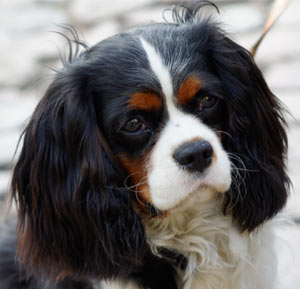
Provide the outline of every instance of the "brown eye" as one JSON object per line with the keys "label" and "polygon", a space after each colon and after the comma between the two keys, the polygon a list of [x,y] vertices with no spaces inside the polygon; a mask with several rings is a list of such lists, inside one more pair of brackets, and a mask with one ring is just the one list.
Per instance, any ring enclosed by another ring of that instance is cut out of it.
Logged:
{"label": "brown eye", "polygon": [[203,110],[212,108],[216,103],[217,102],[217,98],[212,96],[204,96],[200,101],[200,105],[199,109],[200,111]]}
{"label": "brown eye", "polygon": [[146,128],[145,127],[145,126],[139,119],[135,118],[130,120],[125,124],[126,125],[122,128],[126,131],[132,133],[139,131]]}

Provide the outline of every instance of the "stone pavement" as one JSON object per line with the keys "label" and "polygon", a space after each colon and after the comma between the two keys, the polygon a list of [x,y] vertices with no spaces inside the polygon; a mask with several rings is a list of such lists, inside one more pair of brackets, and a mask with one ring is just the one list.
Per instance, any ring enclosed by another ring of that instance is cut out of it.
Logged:
{"label": "stone pavement", "polygon": [[[94,44],[100,40],[136,25],[162,20],[162,10],[169,7],[177,1],[163,0],[112,0],[108,1],[86,0],[1,0],[0,5],[0,37],[1,41],[0,50],[0,210],[9,185],[11,167],[14,162],[13,156],[19,135],[39,99],[43,94],[53,75],[49,67],[59,67],[58,50],[64,51],[65,43],[60,36],[49,31],[61,30],[56,24],[67,23],[79,28],[88,44]],[[271,32],[266,37],[258,51],[256,59],[264,73],[271,88],[287,107],[290,113],[288,117],[290,146],[289,151],[289,171],[293,185],[291,196],[286,210],[296,221],[300,222],[300,180],[298,176],[300,171],[300,151],[298,147],[300,138],[300,0],[293,0],[290,6]],[[258,37],[270,6],[271,1],[265,0],[248,1],[226,0],[216,0],[220,10],[219,20],[224,23],[224,29],[230,33],[235,40],[249,49]]]}

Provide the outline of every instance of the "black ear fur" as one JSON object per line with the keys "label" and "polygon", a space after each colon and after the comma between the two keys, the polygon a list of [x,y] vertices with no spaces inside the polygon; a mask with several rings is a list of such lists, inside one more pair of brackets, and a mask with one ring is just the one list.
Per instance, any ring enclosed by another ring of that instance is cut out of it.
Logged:
{"label": "black ear fur", "polygon": [[285,205],[289,187],[289,179],[286,173],[285,161],[287,148],[287,138],[285,130],[286,124],[282,112],[282,107],[279,101],[272,93],[268,87],[261,72],[248,51],[226,37],[220,32],[215,39],[215,43],[210,56],[213,61],[216,72],[224,85],[228,107],[228,122],[223,129],[228,133],[223,135],[224,148],[231,154],[233,183],[230,190],[227,194],[224,204],[224,212],[231,212],[234,218],[240,225],[242,230],[252,230],[266,220],[274,216]]}
{"label": "black ear fur", "polygon": [[97,278],[109,278],[125,273],[140,262],[145,245],[144,229],[132,206],[129,192],[123,188],[124,174],[118,167],[110,150],[97,124],[91,90],[87,79],[84,74],[83,64],[74,64],[67,66],[59,73],[40,102],[24,132],[24,141],[20,156],[13,173],[12,184],[12,196],[18,202],[18,258],[29,274],[40,274],[60,280],[70,276],[75,277],[97,276]]}

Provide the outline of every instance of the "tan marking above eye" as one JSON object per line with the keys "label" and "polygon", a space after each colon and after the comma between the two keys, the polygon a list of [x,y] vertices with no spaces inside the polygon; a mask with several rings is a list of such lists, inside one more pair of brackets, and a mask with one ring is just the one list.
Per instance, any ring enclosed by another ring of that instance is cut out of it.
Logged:
{"label": "tan marking above eye", "polygon": [[135,92],[131,97],[128,103],[130,109],[135,110],[158,110],[162,108],[163,104],[162,98],[157,94],[153,92]]}
{"label": "tan marking above eye", "polygon": [[177,102],[179,105],[183,105],[189,103],[195,96],[198,91],[203,88],[203,86],[200,79],[195,76],[191,76],[187,78],[181,83],[176,96],[177,100]]}

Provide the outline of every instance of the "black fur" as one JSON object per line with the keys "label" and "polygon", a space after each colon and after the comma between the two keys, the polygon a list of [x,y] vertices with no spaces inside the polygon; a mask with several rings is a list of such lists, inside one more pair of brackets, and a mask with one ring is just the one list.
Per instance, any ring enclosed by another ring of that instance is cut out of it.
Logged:
{"label": "black fur", "polygon": [[224,213],[230,211],[242,230],[252,230],[265,221],[277,214],[285,204],[289,187],[289,179],[286,173],[285,163],[287,148],[287,136],[284,128],[286,124],[282,113],[283,109],[278,99],[272,94],[265,81],[261,72],[256,65],[249,52],[227,38],[222,41],[223,45],[222,50],[214,49],[210,52],[217,74],[223,83],[226,94],[227,109],[229,117],[223,127],[226,133],[223,139],[224,147],[231,155],[231,160],[234,165],[233,178],[241,181],[238,186],[235,182],[226,196],[224,207]]}
{"label": "black fur", "polygon": [[145,236],[140,220],[132,208],[129,192],[122,188],[125,176],[116,165],[110,149],[98,127],[92,98],[86,77],[80,72],[81,64],[74,64],[72,68],[67,67],[57,77],[36,109],[25,131],[23,148],[13,176],[13,189],[19,204],[19,219],[18,234],[23,237],[20,243],[19,258],[30,267],[34,267],[37,263],[44,272],[50,272],[55,276],[84,276],[106,278],[121,274],[128,274],[131,268],[141,263],[145,244]]}
{"label": "black fur", "polygon": [[248,51],[231,41],[215,23],[199,16],[200,4],[189,8],[173,9],[175,24],[154,24],[142,27],[117,35],[81,52],[77,49],[57,75],[39,104],[25,130],[22,150],[14,171],[12,182],[12,196],[18,203],[18,260],[29,279],[17,277],[18,266],[14,260],[16,242],[2,245],[0,267],[8,271],[0,270],[0,285],[5,285],[4,289],[23,289],[47,288],[31,280],[52,279],[57,289],[90,289],[88,279],[133,279],[146,288],[176,288],[173,266],[174,262],[166,258],[161,259],[151,254],[146,242],[146,236],[140,218],[133,209],[131,192],[123,186],[128,175],[116,158],[116,154],[125,153],[131,157],[139,157],[155,143],[155,137],[169,116],[164,111],[143,116],[150,129],[142,136],[129,136],[120,130],[128,118],[132,116],[126,105],[130,94],[138,88],[161,93],[160,83],[152,72],[139,40],[141,35],[158,50],[166,63],[170,67],[175,89],[187,75],[193,73],[201,76],[207,91],[216,94],[220,100],[214,115],[201,115],[194,110],[194,103],[181,108],[194,114],[214,129],[222,132],[222,142],[235,167],[232,172],[234,181],[241,177],[241,186],[234,182],[224,201],[224,214],[231,214],[241,230],[252,230],[276,214],[285,205],[289,181],[285,171],[285,161],[287,138],[284,129],[285,124],[278,99],[272,94]]}

